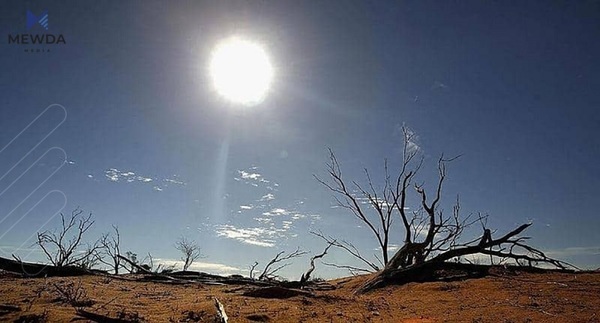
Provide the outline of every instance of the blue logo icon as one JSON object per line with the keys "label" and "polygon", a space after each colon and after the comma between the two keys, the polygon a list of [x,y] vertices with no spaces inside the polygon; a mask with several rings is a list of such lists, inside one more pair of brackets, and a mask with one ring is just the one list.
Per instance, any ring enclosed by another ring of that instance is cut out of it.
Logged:
{"label": "blue logo icon", "polygon": [[45,10],[38,16],[34,15],[31,11],[27,10],[27,28],[28,30],[32,28],[33,26],[37,24],[41,25],[44,29],[48,30],[48,12],[49,11]]}

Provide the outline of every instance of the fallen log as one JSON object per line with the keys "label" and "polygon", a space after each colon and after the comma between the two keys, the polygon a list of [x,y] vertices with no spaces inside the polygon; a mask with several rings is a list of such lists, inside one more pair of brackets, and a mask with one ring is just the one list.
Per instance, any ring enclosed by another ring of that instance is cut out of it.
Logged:
{"label": "fallen log", "polygon": [[72,266],[64,266],[60,267],[51,265],[35,263],[31,263],[9,259],[0,257],[0,269],[6,271],[20,274],[25,277],[30,277],[34,278],[39,277],[51,277],[58,276],[58,277],[87,275],[101,273],[102,271],[84,269],[80,267]]}
{"label": "fallen log", "polygon": [[89,320],[93,322],[118,323],[144,322],[143,318],[136,313],[130,313],[122,312],[117,314],[117,317],[113,317],[106,315],[101,314],[87,311],[79,307],[76,311],[77,315]]}

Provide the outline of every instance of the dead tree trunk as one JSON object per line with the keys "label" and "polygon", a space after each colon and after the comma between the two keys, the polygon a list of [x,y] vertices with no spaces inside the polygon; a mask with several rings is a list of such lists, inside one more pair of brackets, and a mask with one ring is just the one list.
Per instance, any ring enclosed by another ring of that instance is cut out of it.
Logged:
{"label": "dead tree trunk", "polygon": [[[497,239],[492,239],[489,229],[484,229],[484,233],[478,243],[452,249],[434,256],[426,261],[418,262],[410,266],[402,267],[396,267],[392,263],[362,285],[356,292],[362,293],[391,284],[402,284],[408,282],[415,282],[433,280],[435,270],[451,269],[460,266],[464,268],[477,268],[482,275],[481,269],[491,267],[447,262],[448,260],[475,254],[483,254],[513,260],[518,264],[525,262],[527,266],[531,267],[536,264],[546,263],[565,271],[569,267],[576,268],[572,265],[549,257],[539,250],[522,243],[526,238],[516,237],[529,227],[531,223],[520,226],[512,231]],[[405,259],[407,254],[414,251],[409,248],[403,249],[397,252],[390,262],[396,259]],[[526,250],[528,254],[519,254],[512,251],[517,247]]]}

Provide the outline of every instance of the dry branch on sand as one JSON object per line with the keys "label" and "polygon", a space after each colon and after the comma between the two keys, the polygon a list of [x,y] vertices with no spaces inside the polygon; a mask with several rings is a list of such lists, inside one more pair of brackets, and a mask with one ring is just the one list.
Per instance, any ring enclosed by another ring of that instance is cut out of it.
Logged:
{"label": "dry branch on sand", "polygon": [[215,297],[214,299],[217,312],[216,322],[219,323],[227,323],[228,321],[228,317],[225,311],[225,309],[222,303]]}

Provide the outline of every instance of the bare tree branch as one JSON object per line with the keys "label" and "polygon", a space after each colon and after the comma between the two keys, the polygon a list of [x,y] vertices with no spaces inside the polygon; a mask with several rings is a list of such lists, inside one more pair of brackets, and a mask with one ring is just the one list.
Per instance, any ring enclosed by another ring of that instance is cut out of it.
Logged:
{"label": "bare tree branch", "polygon": [[309,280],[312,273],[315,269],[315,260],[324,257],[327,253],[330,248],[333,244],[334,243],[329,243],[322,253],[311,257],[310,266],[309,270],[301,276],[300,283],[301,286],[305,285],[308,281]]}
{"label": "bare tree branch", "polygon": [[83,261],[92,257],[100,247],[98,241],[88,247],[85,251],[78,252],[83,236],[90,228],[94,223],[91,212],[88,216],[82,216],[83,210],[77,208],[72,211],[71,215],[67,220],[61,212],[61,226],[59,230],[38,232],[36,244],[40,247],[51,264],[58,267],[78,265]]}
{"label": "bare tree branch", "polygon": [[[322,239],[331,245],[344,250],[369,267],[371,269],[361,269],[356,267],[348,266],[354,270],[364,272],[371,272],[378,271],[380,268],[374,263],[370,261],[361,255],[358,249],[351,243],[343,240],[341,241],[336,240],[330,237],[325,236],[322,232],[311,231],[310,233]],[[343,266],[337,268],[341,268],[350,269]]]}
{"label": "bare tree branch", "polygon": [[250,267],[249,273],[249,277],[250,279],[254,279],[254,271],[258,265],[259,264],[256,260]]}
{"label": "bare tree branch", "polygon": [[[276,278],[275,273],[288,266],[289,263],[278,265],[282,262],[305,255],[308,252],[301,251],[298,247],[294,252],[285,255],[285,251],[282,251],[276,254],[276,256],[271,259],[264,268],[261,274],[259,275],[258,280],[266,280]],[[279,267],[272,267],[276,265]]]}

